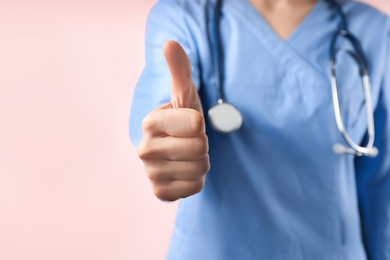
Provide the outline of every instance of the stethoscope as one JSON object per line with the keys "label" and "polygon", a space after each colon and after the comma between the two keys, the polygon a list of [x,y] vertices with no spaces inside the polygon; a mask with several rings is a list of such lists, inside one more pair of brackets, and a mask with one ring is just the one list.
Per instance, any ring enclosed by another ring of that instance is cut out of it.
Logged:
{"label": "stethoscope", "polygon": [[[358,156],[367,156],[374,157],[378,155],[378,149],[374,147],[375,133],[374,114],[372,105],[371,88],[370,78],[365,55],[360,43],[355,36],[350,33],[345,15],[338,4],[333,0],[326,0],[331,3],[341,18],[341,25],[335,33],[331,42],[330,54],[331,66],[331,85],[334,109],[337,126],[348,146],[340,143],[335,144],[333,148],[334,152],[338,154],[350,154]],[[336,55],[338,50],[336,48],[336,42],[339,36],[342,36],[352,44],[355,52],[347,50],[347,53],[352,56],[359,66],[360,72],[362,78],[366,105],[368,128],[368,143],[365,147],[357,144],[352,140],[346,130],[341,114],[338,93],[338,87],[336,73]],[[212,47],[216,78],[216,87],[218,99],[218,103],[209,109],[208,114],[211,125],[215,130],[221,133],[231,133],[237,131],[242,126],[243,118],[239,110],[233,105],[227,102],[223,98],[223,84],[222,65],[223,63],[221,50],[220,31],[220,21],[222,4],[223,0],[217,0],[214,18],[214,31]]]}

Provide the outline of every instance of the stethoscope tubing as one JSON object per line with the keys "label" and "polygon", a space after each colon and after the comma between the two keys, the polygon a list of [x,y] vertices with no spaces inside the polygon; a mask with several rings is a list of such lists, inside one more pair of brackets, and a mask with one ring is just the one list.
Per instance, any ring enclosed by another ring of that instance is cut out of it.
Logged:
{"label": "stethoscope tubing", "polygon": [[220,40],[221,39],[220,30],[221,13],[222,5],[222,0],[217,0],[214,17],[214,29],[213,27],[214,33],[214,38],[212,42],[213,53],[214,57],[214,64],[216,77],[216,80],[218,103],[219,104],[223,103],[224,98],[223,97],[222,87],[223,85],[223,80],[224,76],[222,75],[223,71],[222,65],[224,64],[222,52],[222,48]]}
{"label": "stethoscope tubing", "polygon": [[[349,30],[347,20],[339,4],[334,0],[328,0],[336,10],[341,20],[340,28],[335,33],[331,42],[330,52],[331,62],[331,84],[333,104],[337,126],[344,139],[350,148],[347,147],[341,144],[336,144],[334,148],[336,153],[346,153],[358,156],[367,156],[374,157],[378,154],[378,150],[374,147],[375,135],[375,128],[374,115],[372,103],[371,87],[371,83],[367,61],[364,51],[359,41]],[[336,42],[339,37],[343,37],[351,43],[355,52],[347,51],[347,53],[351,55],[359,66],[360,74],[361,74],[366,105],[366,109],[368,128],[367,130],[369,139],[366,147],[364,147],[355,143],[349,135],[346,129],[342,119],[339,100],[337,79],[336,72],[336,54],[337,56]]]}
{"label": "stethoscope tubing", "polygon": [[[330,51],[331,71],[331,87],[334,110],[337,126],[345,141],[349,147],[342,144],[337,144],[333,147],[335,152],[341,154],[352,154],[358,156],[368,156],[375,157],[378,153],[378,149],[374,147],[375,135],[375,126],[371,92],[371,82],[366,57],[362,47],[358,39],[349,31],[347,19],[339,4],[334,0],[326,0],[336,9],[341,21],[338,29],[335,33],[331,41]],[[355,143],[349,135],[345,127],[341,114],[338,91],[337,77],[336,72],[336,56],[338,51],[336,48],[336,42],[339,37],[343,37],[351,43],[355,52],[347,51],[354,59],[359,66],[360,72],[362,79],[366,104],[368,131],[369,140],[367,146],[363,147]],[[218,104],[224,104],[223,89],[223,64],[224,64],[222,51],[220,30],[221,12],[223,0],[217,0],[216,5],[214,19],[212,46],[216,83],[216,92],[218,100]],[[229,133],[238,129],[226,132],[222,131],[219,132]]]}

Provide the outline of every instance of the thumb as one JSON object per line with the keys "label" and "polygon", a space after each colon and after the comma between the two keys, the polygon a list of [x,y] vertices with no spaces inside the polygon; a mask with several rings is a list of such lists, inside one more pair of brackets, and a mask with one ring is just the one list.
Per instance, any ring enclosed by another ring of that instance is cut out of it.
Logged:
{"label": "thumb", "polygon": [[171,104],[173,108],[191,108],[203,113],[200,101],[196,87],[192,80],[192,70],[190,60],[184,50],[180,45],[180,44],[174,41],[169,41],[164,44],[164,54],[171,74],[172,80],[171,100]]}

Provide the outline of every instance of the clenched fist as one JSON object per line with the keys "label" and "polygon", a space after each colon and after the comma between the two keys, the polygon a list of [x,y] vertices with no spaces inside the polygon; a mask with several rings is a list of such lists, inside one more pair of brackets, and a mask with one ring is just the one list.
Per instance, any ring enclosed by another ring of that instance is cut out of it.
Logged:
{"label": "clenched fist", "polygon": [[192,80],[192,72],[190,60],[181,46],[176,41],[167,41],[164,46],[164,54],[169,67],[172,79],[171,102],[153,111],[146,116],[142,122],[143,136],[137,151],[138,155],[143,162],[148,177],[151,181],[156,197],[163,200],[172,201],[190,196],[200,192],[203,188],[205,183],[206,175],[210,168],[210,164],[208,152],[208,139],[205,133],[205,122],[201,105],[196,87]]}

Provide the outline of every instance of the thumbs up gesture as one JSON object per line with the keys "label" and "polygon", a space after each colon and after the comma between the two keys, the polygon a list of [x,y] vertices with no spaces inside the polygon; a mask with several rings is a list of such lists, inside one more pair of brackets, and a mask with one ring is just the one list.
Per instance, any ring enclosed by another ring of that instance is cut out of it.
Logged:
{"label": "thumbs up gesture", "polygon": [[200,192],[203,188],[205,183],[206,175],[210,168],[208,149],[208,139],[205,133],[205,123],[202,108],[196,87],[192,80],[192,72],[190,60],[181,46],[177,42],[169,41],[164,44],[164,53],[171,75],[172,79],[171,102],[153,111],[146,116],[142,122],[143,136],[137,151],[138,155],[143,162],[148,177],[151,181],[156,197],[163,200],[172,201],[190,196]]}

